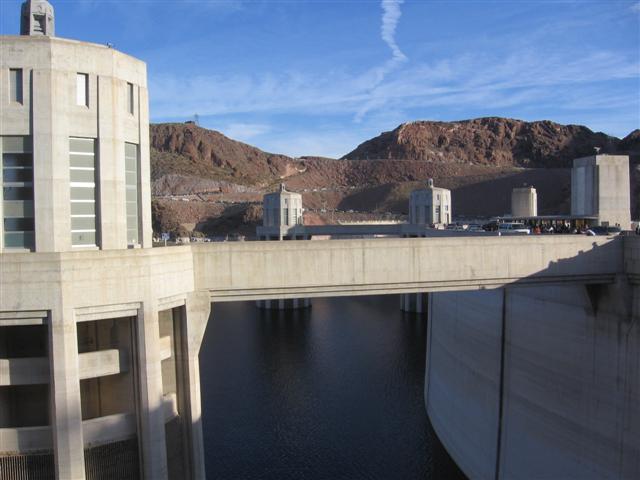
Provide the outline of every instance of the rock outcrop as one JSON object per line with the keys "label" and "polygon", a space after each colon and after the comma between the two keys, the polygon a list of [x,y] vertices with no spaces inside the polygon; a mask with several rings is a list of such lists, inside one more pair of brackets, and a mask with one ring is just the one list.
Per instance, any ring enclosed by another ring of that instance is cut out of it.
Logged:
{"label": "rock outcrop", "polygon": [[510,166],[530,168],[555,168],[570,167],[574,158],[592,154],[595,147],[600,147],[602,152],[615,152],[620,140],[602,133],[595,133],[586,127],[577,125],[563,125],[548,121],[527,122],[513,119],[490,117],[454,122],[417,121],[403,124],[392,131],[383,133],[377,137],[363,143],[342,158],[355,159],[386,159],[457,162],[499,166]]}

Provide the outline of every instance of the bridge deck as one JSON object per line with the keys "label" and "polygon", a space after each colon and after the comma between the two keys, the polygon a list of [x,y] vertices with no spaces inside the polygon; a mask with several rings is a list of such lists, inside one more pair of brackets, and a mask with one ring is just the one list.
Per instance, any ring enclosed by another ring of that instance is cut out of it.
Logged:
{"label": "bridge deck", "polygon": [[504,285],[563,282],[608,282],[624,270],[623,238],[609,239],[603,237],[559,236],[502,237],[421,238],[412,239],[390,238],[354,240],[267,242],[230,242],[138,250],[11,254],[0,254],[0,311],[42,310],[51,308],[64,297],[65,307],[78,308],[99,305],[126,305],[155,297],[159,303],[196,291],[207,291],[212,301],[225,301],[326,296],[335,296],[492,288]]}

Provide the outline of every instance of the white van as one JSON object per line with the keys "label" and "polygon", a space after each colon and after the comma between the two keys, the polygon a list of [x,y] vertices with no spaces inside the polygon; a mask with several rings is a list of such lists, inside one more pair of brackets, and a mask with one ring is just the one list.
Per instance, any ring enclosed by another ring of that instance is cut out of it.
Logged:
{"label": "white van", "polygon": [[499,233],[504,234],[530,234],[530,229],[526,227],[523,223],[511,222],[503,222],[505,223],[500,223],[498,229]]}

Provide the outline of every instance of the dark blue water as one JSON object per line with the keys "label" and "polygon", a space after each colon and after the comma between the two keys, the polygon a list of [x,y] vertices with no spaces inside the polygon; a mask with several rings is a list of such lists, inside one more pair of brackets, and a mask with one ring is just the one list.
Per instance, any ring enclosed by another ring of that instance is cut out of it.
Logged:
{"label": "dark blue water", "polygon": [[207,477],[211,479],[377,479],[462,478],[432,432],[426,416],[423,398],[426,336],[426,321],[417,315],[400,313],[397,296],[351,298],[314,299],[312,308],[305,311],[275,312],[258,310],[253,303],[214,304],[200,354],[203,422]]}

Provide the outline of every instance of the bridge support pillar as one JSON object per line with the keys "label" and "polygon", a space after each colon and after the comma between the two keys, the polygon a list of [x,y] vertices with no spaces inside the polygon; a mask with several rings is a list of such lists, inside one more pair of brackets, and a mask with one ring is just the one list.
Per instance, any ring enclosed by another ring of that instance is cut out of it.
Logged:
{"label": "bridge support pillar", "polygon": [[143,474],[145,478],[162,479],[168,478],[166,443],[162,393],[163,389],[160,350],[159,317],[157,302],[153,300],[143,302],[138,314],[137,331],[138,360],[139,366],[138,371],[139,379],[137,388],[140,405],[138,419],[140,428],[139,433],[139,440]]}
{"label": "bridge support pillar", "polygon": [[56,478],[60,479],[73,478],[85,478],[85,472],[83,434],[80,387],[78,361],[78,345],[76,325],[72,310],[60,308],[51,311],[49,318],[49,353],[51,385],[51,398],[52,428]]}
{"label": "bridge support pillar", "polygon": [[188,294],[184,312],[186,317],[182,323],[182,354],[180,358],[180,366],[184,380],[184,392],[186,411],[186,433],[188,449],[190,456],[188,463],[191,468],[191,478],[196,479],[206,478],[205,471],[205,459],[203,442],[199,363],[199,352],[211,310],[211,304],[208,294],[201,292]]}
{"label": "bridge support pillar", "polygon": [[259,308],[269,310],[291,310],[302,309],[311,307],[311,300],[308,298],[298,298],[294,299],[286,299],[264,300],[257,300],[255,305]]}
{"label": "bridge support pillar", "polygon": [[428,305],[428,298],[429,294],[424,292],[419,293],[401,294],[400,297],[400,309],[406,312],[423,313],[427,311]]}

